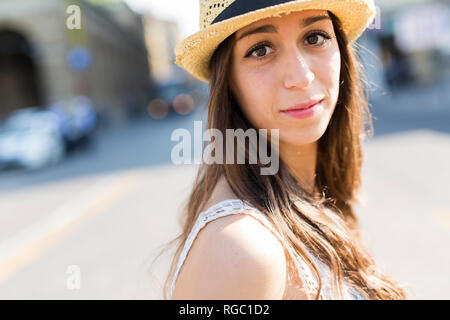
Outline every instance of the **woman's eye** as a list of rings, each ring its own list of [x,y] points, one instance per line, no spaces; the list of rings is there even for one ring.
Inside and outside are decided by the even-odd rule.
[[[314,32],[306,37],[306,41],[307,41],[309,45],[317,46],[321,46],[324,45],[327,40],[331,39],[332,38],[328,35],[324,33],[320,32]]]
[[[267,45],[260,45],[250,50],[245,56],[245,57],[249,57],[251,55],[256,58],[259,59],[264,58],[272,49],[269,45],[265,44]],[[269,48],[269,52],[268,49],[265,48]],[[256,54],[256,55],[254,54],[255,52]]]
[[[316,31],[309,34],[306,38],[307,45],[311,45],[315,47],[319,47],[324,46],[327,41],[331,39],[331,36],[324,32],[320,31]],[[257,59],[262,59],[266,57],[266,56],[270,54],[270,50],[273,50],[271,45],[266,43],[265,45],[264,43],[256,46],[248,52],[245,56],[245,58],[251,56]]]

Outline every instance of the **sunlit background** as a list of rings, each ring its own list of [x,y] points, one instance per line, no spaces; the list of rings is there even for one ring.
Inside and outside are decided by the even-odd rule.
[[[198,30],[199,0],[0,0],[0,299],[159,299],[171,251],[161,257],[150,272],[148,268],[161,245],[177,236],[180,210],[189,193],[196,169],[195,165],[174,165],[171,160],[172,132],[180,127],[193,131],[194,120],[204,120],[208,97],[208,85],[195,79],[174,63],[174,48],[180,40]],[[450,299],[450,190],[450,5],[448,1],[403,0],[399,1],[375,0],[378,10],[376,18],[358,41],[359,53],[368,77],[370,106],[374,119],[374,136],[366,141],[363,174],[363,202],[358,210],[365,239],[373,254],[385,271],[407,287],[410,299]],[[80,8],[81,25],[79,29],[68,28],[74,13],[68,10],[74,4]]]

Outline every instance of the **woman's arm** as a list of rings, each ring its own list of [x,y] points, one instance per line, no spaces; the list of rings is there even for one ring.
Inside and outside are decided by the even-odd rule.
[[[252,217],[244,214],[221,217],[209,223],[200,231],[191,248],[178,277],[172,299],[222,299],[226,300],[241,299],[282,299],[286,284],[286,259],[283,246],[273,233]]]

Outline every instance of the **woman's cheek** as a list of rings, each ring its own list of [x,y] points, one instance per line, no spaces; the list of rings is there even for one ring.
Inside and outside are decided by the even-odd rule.
[[[268,118],[268,113],[262,101],[255,101],[250,104],[246,104],[246,106],[243,111],[245,115],[252,125],[257,129],[270,127],[271,120],[269,116]]]
[[[327,82],[328,87],[334,91],[338,90],[339,84],[340,71],[341,61],[340,54],[338,50],[338,48],[334,53],[329,56],[327,60],[324,60],[328,63],[323,64],[324,70],[321,72],[325,75],[325,79],[328,79],[328,84]]]
[[[334,86],[339,86],[340,69],[341,65],[341,59],[339,51],[338,51],[331,57],[330,62],[330,71],[334,80]]]
[[[271,115],[270,102],[270,97],[267,95],[268,91],[261,85],[263,85],[260,80],[252,80],[255,78],[249,78],[245,81],[243,81],[244,86],[240,88],[242,88],[242,92],[246,92],[243,97],[242,105],[243,111],[247,118],[251,123],[257,127],[265,126],[269,123],[266,122],[270,120],[269,116]]]

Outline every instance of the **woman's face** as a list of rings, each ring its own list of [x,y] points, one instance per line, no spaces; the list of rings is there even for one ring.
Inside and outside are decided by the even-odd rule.
[[[248,120],[257,128],[280,129],[280,143],[298,146],[315,142],[324,134],[334,110],[338,97],[341,58],[332,23],[326,11],[320,10],[305,10],[287,15],[260,20],[243,28],[236,32],[236,42],[233,49],[230,85],[236,98]],[[299,111],[299,107],[293,108],[299,104],[309,104],[314,101],[322,101],[309,111]],[[267,25],[273,25],[259,32],[244,36],[248,32]]]

